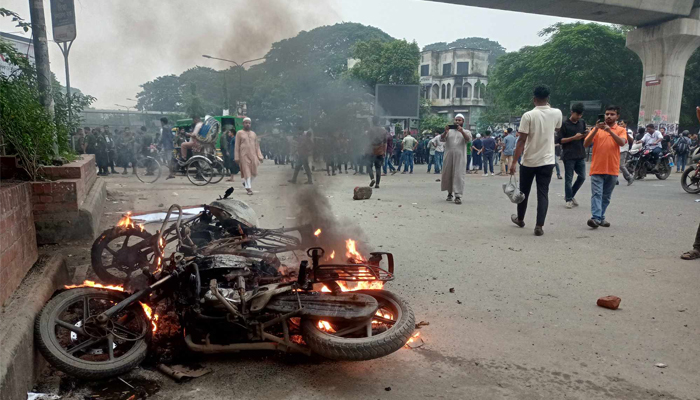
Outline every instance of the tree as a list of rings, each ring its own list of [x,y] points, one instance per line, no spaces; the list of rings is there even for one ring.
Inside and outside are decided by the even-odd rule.
[[[695,113],[695,107],[700,106],[700,80],[697,78],[700,77],[700,49],[697,49],[688,62],[684,81],[683,92],[680,121],[681,129],[692,129],[698,127],[698,122]]]
[[[141,85],[142,91],[136,95],[137,101],[136,107],[140,110],[157,111],[180,111],[183,106],[183,99],[181,89],[181,84],[178,76],[174,75],[159,76],[155,80],[147,82]]]
[[[196,84],[190,81],[188,93],[185,97],[185,109],[188,116],[192,118],[196,116],[202,117],[206,113],[203,104],[201,97],[198,94]]]
[[[374,88],[376,84],[396,84],[403,85],[419,83],[418,68],[420,60],[420,53],[418,45],[414,42],[410,43],[404,40],[397,40],[386,42],[376,40],[358,42],[353,50],[353,57],[358,60],[349,72],[350,76],[364,82],[369,88]]]
[[[548,37],[544,45],[525,47],[517,52],[509,53],[502,56],[494,67],[489,77],[489,99],[503,111],[507,111],[517,115],[532,107],[531,101],[533,88],[538,85],[548,85],[552,93],[550,102],[552,106],[567,111],[572,100],[600,100],[603,105],[614,104],[622,106],[622,118],[631,121],[636,121],[638,112],[642,70],[641,63],[635,53],[625,47],[625,35],[618,29],[594,23],[573,23],[569,24],[557,24],[543,30],[540,34]]]
[[[423,51],[441,51],[456,48],[469,48],[492,51],[489,57],[489,64],[493,65],[499,57],[505,54],[506,50],[499,42],[490,40],[490,39],[478,37],[469,37],[467,38],[461,38],[449,43],[443,42],[439,42],[427,45],[423,49]]]

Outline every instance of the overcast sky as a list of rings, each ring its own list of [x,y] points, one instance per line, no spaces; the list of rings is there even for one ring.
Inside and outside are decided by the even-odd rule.
[[[475,36],[488,38],[499,42],[510,52],[525,46],[541,44],[543,40],[537,34],[541,29],[558,22],[572,22],[566,19],[461,6],[416,0],[304,0],[294,1],[272,0],[118,0],[76,0],[77,37],[70,54],[71,84],[98,99],[94,106],[100,108],[117,108],[114,104],[132,105],[140,84],[165,74],[177,74],[197,65],[220,69],[228,66],[224,63],[205,59],[200,55],[208,54],[241,62],[264,56],[273,42],[295,36],[299,31],[340,22],[356,22],[377,27],[396,38],[414,40],[421,46],[439,41],[450,42],[458,38]],[[61,82],[66,83],[62,56],[56,44],[50,43],[51,68]],[[3,0],[3,6],[30,20],[28,0]],[[0,22],[0,31],[24,35],[5,17]],[[50,41],[52,38],[49,0],[45,0],[46,20]]]

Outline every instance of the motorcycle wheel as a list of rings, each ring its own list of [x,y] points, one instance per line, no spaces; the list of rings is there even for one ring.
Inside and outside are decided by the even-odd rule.
[[[690,174],[694,174],[697,167],[695,166],[689,166],[683,173],[681,179],[682,188],[688,193],[693,194],[700,194],[700,177],[695,178]]]
[[[370,321],[358,324],[335,323],[310,319],[302,319],[302,335],[304,340],[313,352],[329,359],[345,361],[355,361],[368,360],[382,357],[392,353],[402,348],[410,338],[415,328],[415,318],[412,310],[405,300],[387,290],[360,290],[355,293],[370,295],[375,298],[380,306],[378,312],[384,316],[377,315]],[[370,325],[372,334],[368,336],[367,332]]]
[[[665,180],[670,176],[671,172],[671,168],[668,163],[668,160],[665,160],[662,165],[663,167],[663,172],[655,174],[658,180]]]
[[[152,258],[155,253],[154,247],[143,242],[150,242],[153,235],[138,228],[127,228],[117,226],[103,232],[94,242],[91,249],[91,265],[95,273],[104,283],[116,285],[123,284],[135,274],[139,274],[142,267],[151,265]]]
[[[47,303],[35,320],[35,339],[41,353],[51,365],[68,374],[79,378],[92,380],[108,378],[128,372],[140,364],[146,356],[151,333],[151,323],[139,305],[135,304],[116,314],[103,326],[97,323],[96,317],[128,296],[122,292],[92,288],[79,288],[66,291],[56,296]]]
[[[140,182],[151,184],[158,180],[161,174],[161,169],[160,165],[156,159],[152,157],[146,157],[141,159],[136,162],[135,169],[137,178]]]

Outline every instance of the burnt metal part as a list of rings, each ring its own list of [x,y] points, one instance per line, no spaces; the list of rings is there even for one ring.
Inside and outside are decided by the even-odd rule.
[[[314,282],[341,281],[390,281],[394,279],[394,275],[376,266],[365,264],[324,264],[315,269],[314,274]]]
[[[216,279],[212,279],[210,282],[210,290],[213,295],[223,304],[234,317],[239,318],[243,317],[239,311],[232,305],[219,293]]]
[[[319,292],[304,293],[296,292],[292,294],[280,295],[276,296],[269,301],[265,309],[277,312],[286,313],[298,308],[299,300],[303,306],[300,316],[333,321],[361,321],[371,319],[379,307],[377,300],[371,296],[363,294],[349,292],[336,294],[318,293]]]
[[[263,310],[273,296],[292,290],[292,286],[287,286],[279,287],[279,284],[271,284],[259,288],[255,295],[251,299],[251,312],[258,312]]]

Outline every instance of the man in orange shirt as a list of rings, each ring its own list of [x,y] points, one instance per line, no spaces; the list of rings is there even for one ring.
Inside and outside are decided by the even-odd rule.
[[[610,202],[618,177],[619,171],[620,147],[627,145],[627,131],[616,123],[620,115],[620,107],[610,105],[605,110],[605,121],[598,121],[596,126],[587,136],[584,141],[584,148],[593,144],[593,155],[590,170],[592,197],[591,195],[591,203],[592,218],[587,221],[588,226],[595,229],[599,227],[610,227],[610,223],[605,220],[605,212]]]

